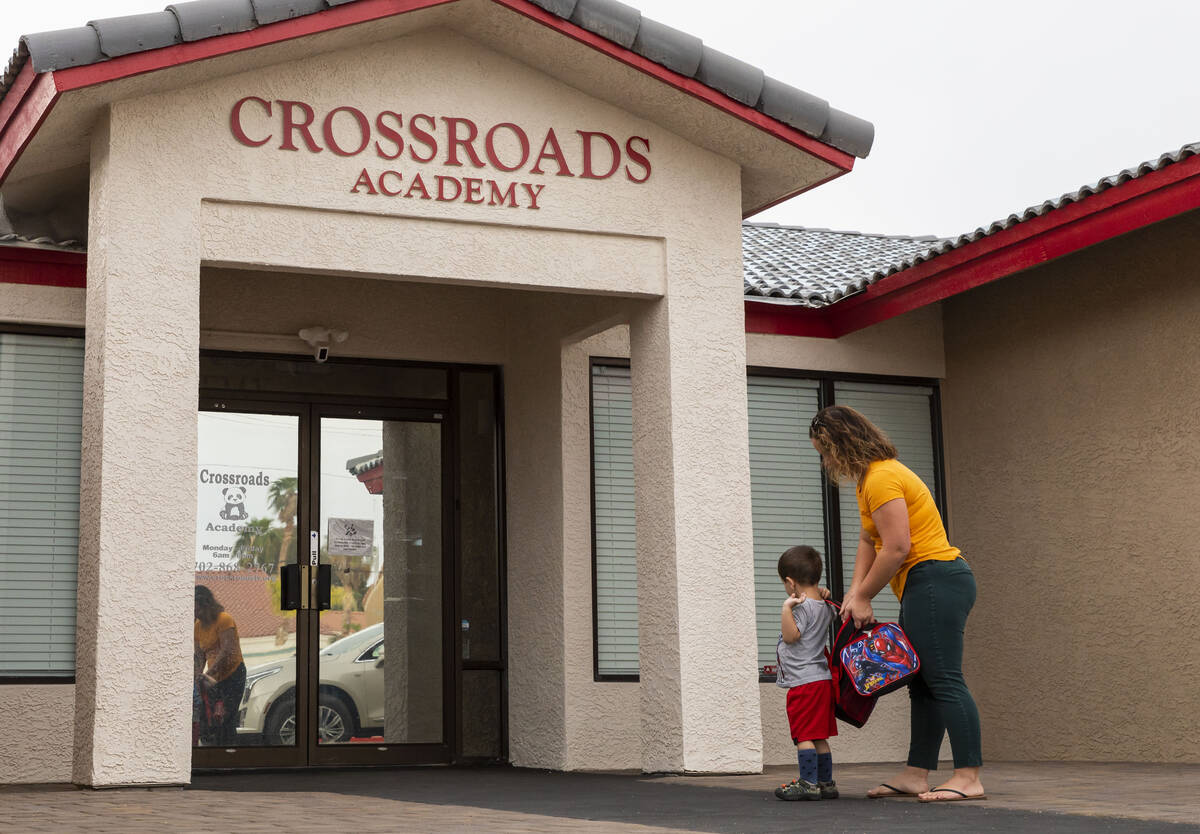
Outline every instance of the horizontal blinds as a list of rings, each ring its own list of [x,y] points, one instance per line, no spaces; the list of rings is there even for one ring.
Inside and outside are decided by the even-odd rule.
[[[808,426],[818,407],[818,383],[811,380],[751,376],[748,381],[749,434],[758,661],[760,670],[776,663],[776,649],[780,625],[780,609],[784,596],[777,570],[779,556],[789,547],[806,544],[824,551],[824,532],[820,459],[808,440]]]
[[[753,546],[758,659],[759,667],[774,665],[782,591],[776,568],[779,555],[792,545],[805,544],[824,549],[823,479],[819,458],[808,439],[808,426],[818,408],[819,384],[816,380],[752,376],[748,380],[749,440],[754,541]],[[629,369],[597,365],[592,368],[592,399],[597,651],[598,668],[601,675],[637,675],[638,669],[637,584],[632,441],[632,401]],[[936,486],[929,386],[835,382],[835,401],[861,410],[890,436],[905,463],[934,490]],[[847,587],[852,576],[860,522],[853,486],[841,489],[841,512],[843,579]],[[899,604],[887,587],[874,600],[876,615],[882,620],[898,620]]]
[[[78,508],[82,401],[83,339],[0,333],[0,676],[70,676],[74,674]]]
[[[631,381],[629,368],[594,365],[592,372],[592,406],[596,599],[597,667],[600,675],[635,675],[639,673],[636,543],[635,531]]]
[[[885,433],[896,447],[901,461],[927,484],[937,500],[931,410],[932,388],[921,386],[847,382],[835,382],[835,401],[840,405],[847,405],[863,413]],[[849,587],[855,564],[855,557],[861,525],[854,484],[841,486],[840,506],[843,558],[843,582]],[[889,587],[885,587],[873,601],[875,616],[882,621],[896,621],[899,617],[899,602]]]

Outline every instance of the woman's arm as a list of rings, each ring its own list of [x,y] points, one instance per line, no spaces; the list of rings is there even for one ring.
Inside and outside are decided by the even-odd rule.
[[[876,555],[873,540],[869,533],[864,529],[860,527],[860,536],[858,541],[855,559],[855,565],[850,586],[846,593],[847,596],[854,593],[862,583],[873,565]]]
[[[903,498],[895,498],[883,504],[871,515],[882,542],[881,548],[874,556],[869,567],[861,577],[857,563],[850,593],[846,595],[842,610],[843,620],[853,617],[856,626],[861,627],[873,620],[873,610],[870,601],[891,579],[899,569],[911,549],[910,531],[907,506]],[[859,555],[864,550],[860,539]]]

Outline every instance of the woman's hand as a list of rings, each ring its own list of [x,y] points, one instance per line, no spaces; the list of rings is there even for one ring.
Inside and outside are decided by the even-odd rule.
[[[852,619],[856,628],[861,628],[875,622],[873,608],[869,599],[857,593],[850,593],[844,598],[841,609],[841,618],[843,622]]]

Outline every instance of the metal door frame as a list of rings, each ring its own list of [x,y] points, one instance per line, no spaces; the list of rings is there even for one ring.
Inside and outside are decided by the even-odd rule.
[[[312,448],[319,423],[315,415],[348,417],[384,414],[420,421],[434,421],[442,423],[443,556],[443,660],[444,734],[442,744],[317,746],[309,725],[314,715],[310,699],[319,684],[313,629],[319,612],[314,609],[297,611],[297,744],[294,748],[266,747],[210,748],[193,748],[192,769],[198,771],[237,768],[314,768],[336,766],[454,763],[463,765],[493,760],[462,755],[463,670],[478,668],[500,672],[500,701],[499,706],[500,760],[508,759],[507,522],[503,375],[499,366],[344,358],[338,357],[328,364],[373,365],[438,368],[447,371],[446,397],[439,399],[406,398],[202,388],[199,393],[199,410],[294,415],[300,418],[298,445],[297,560],[303,565],[301,532],[310,530],[311,513],[318,506],[319,477],[314,484],[312,466],[320,451]],[[457,400],[459,372],[489,372],[494,378],[494,396],[497,496],[497,599],[499,610],[499,662],[461,662],[461,631],[456,627],[460,612],[461,545],[459,535],[459,415]],[[313,361],[309,356],[204,350],[201,356],[284,361]],[[300,675],[309,675],[311,685],[300,687]],[[308,746],[317,747],[316,756],[309,755]]]

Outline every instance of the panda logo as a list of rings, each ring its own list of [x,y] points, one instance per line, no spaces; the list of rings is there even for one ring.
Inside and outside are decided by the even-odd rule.
[[[221,490],[224,500],[224,507],[219,513],[220,518],[231,521],[247,519],[248,515],[244,506],[245,496],[244,490],[238,487],[228,487]]]

